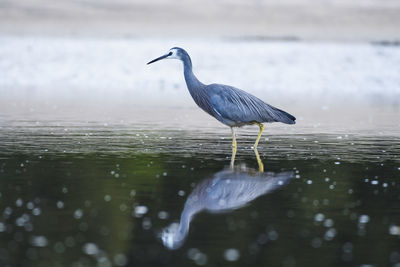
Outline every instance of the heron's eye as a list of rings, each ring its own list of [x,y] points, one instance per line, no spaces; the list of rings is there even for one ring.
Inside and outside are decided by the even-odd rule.
[[[174,53],[172,51],[168,53],[168,56],[170,56]]]

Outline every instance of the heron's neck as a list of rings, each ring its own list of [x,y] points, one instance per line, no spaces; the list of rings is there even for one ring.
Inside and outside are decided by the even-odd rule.
[[[192,63],[190,57],[187,55],[186,57],[182,58],[182,60],[184,68],[184,75],[186,83],[188,88],[191,93],[194,91],[199,89],[203,87],[204,85],[197,79],[192,70]]]
[[[193,201],[193,197],[189,196],[189,197],[185,204],[184,209],[181,214],[179,229],[178,233],[183,239],[187,234],[189,229],[190,223],[194,216],[196,214],[205,208],[203,207],[202,203],[195,198]]]

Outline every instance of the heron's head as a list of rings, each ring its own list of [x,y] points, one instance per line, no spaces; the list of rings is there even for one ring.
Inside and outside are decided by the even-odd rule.
[[[166,54],[159,57],[147,63],[148,64],[150,64],[163,59],[176,59],[183,60],[183,56],[184,57],[188,55],[186,51],[184,49],[177,47],[173,47],[175,48],[171,48]]]

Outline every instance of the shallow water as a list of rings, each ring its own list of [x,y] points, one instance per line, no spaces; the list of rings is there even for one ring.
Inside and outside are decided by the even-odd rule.
[[[224,180],[220,177],[229,164],[231,148],[230,129],[212,124],[201,127],[176,127],[144,122],[137,123],[93,120],[89,121],[67,120],[3,118],[0,123],[0,266],[126,266],[288,266],[394,266],[400,262],[400,136],[395,125],[373,131],[335,131],[298,125],[291,129],[281,124],[264,134],[259,149],[266,173],[257,175],[257,163],[251,147],[257,131],[252,128],[239,130],[236,166],[240,171]],[[232,204],[226,209],[213,208],[213,212],[204,211],[214,202],[196,210],[182,241],[175,246],[161,239],[167,228],[179,222],[186,203],[196,192],[205,197],[211,192],[220,205]],[[246,189],[246,180],[257,179],[273,182],[284,174],[293,178],[260,193]],[[229,202],[229,197],[239,191],[242,203]],[[218,181],[224,181],[232,185],[218,187]],[[206,198],[196,197],[196,201]]]

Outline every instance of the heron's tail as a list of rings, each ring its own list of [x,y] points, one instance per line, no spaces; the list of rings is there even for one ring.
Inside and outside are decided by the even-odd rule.
[[[295,124],[296,118],[292,115],[284,111],[277,108],[273,108],[275,109],[275,114],[276,120],[277,122],[281,122],[287,124]]]

